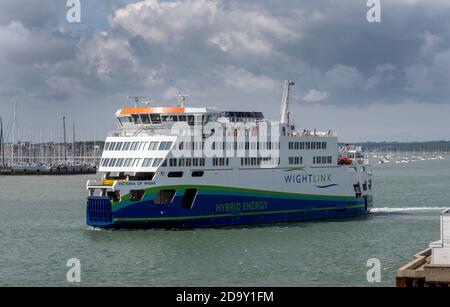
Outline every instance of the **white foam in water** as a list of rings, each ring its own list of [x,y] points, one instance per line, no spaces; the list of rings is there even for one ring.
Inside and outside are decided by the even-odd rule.
[[[375,208],[371,209],[372,214],[373,213],[391,213],[402,212],[421,211],[443,211],[449,208],[441,207],[392,207],[383,207],[381,208]]]

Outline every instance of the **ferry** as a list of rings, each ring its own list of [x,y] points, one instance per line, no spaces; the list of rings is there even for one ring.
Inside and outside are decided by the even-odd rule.
[[[360,147],[348,145],[339,147],[337,134],[331,130],[325,131],[298,129],[290,118],[289,103],[290,89],[294,82],[287,80],[284,84],[281,106],[281,120],[266,119],[262,112],[232,111],[201,107],[185,107],[186,95],[177,95],[178,103],[172,107],[156,107],[136,96],[134,106],[118,110],[116,114],[118,130],[108,133],[98,170],[101,178],[87,181],[87,225],[97,228],[168,228],[172,229],[227,226],[357,217],[368,215],[372,207],[372,173],[369,161]]]

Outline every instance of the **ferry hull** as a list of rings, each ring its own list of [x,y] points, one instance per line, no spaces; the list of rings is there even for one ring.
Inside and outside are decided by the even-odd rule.
[[[251,193],[234,193],[217,191],[199,190],[194,206],[190,209],[183,208],[182,203],[184,191],[182,190],[177,193],[170,206],[155,205],[153,195],[139,202],[130,204],[126,201],[114,203],[107,197],[88,197],[87,224],[94,227],[103,228],[187,228],[220,227],[241,225],[277,223],[312,220],[345,218],[363,216],[369,212],[372,205],[370,197],[357,198],[353,197],[335,197],[315,195],[303,195],[295,196],[282,194],[276,195]]]

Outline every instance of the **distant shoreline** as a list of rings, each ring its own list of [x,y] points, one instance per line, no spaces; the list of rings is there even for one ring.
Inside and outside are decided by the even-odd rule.
[[[399,142],[401,141],[389,142],[384,141],[382,142],[373,142],[367,141],[369,142],[361,142],[351,143],[362,147],[366,150],[376,150],[374,149],[383,150],[396,150],[405,151],[420,150],[431,151],[450,152],[450,141],[425,141],[421,142],[417,141],[413,142]],[[345,145],[345,143],[341,143],[341,145]]]

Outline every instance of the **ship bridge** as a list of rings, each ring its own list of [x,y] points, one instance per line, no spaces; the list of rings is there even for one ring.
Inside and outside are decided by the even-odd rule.
[[[178,122],[187,122],[190,126],[199,125],[204,125],[209,122],[214,121],[220,116],[221,112],[217,110],[208,108],[189,108],[182,106],[178,106],[174,107],[144,107],[124,108],[117,111],[116,116],[119,122],[119,126],[122,128],[137,128],[137,126],[141,127],[144,125],[159,128]]]

